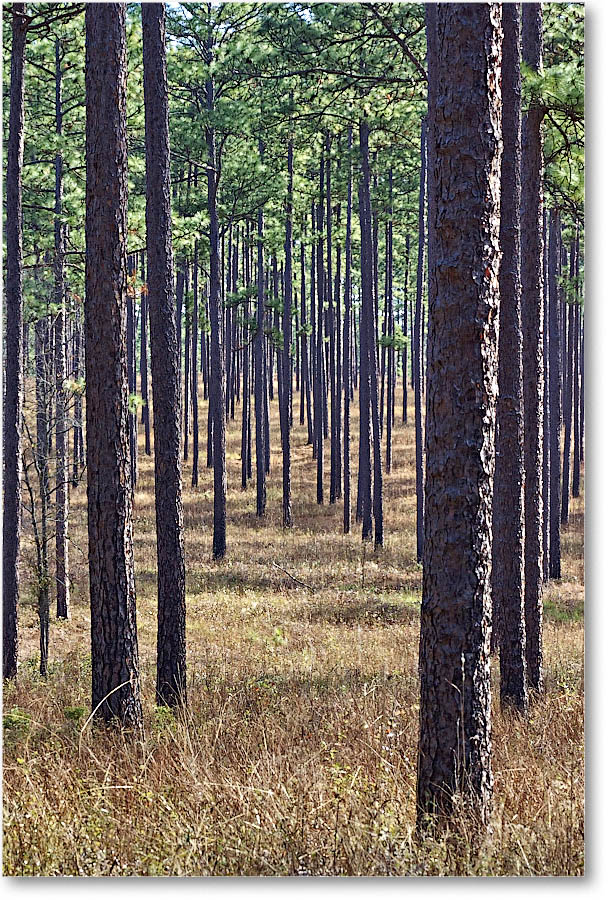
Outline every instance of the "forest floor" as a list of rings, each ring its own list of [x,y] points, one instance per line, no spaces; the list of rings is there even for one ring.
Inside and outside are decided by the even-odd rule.
[[[86,485],[71,491],[72,614],[70,621],[51,620],[50,673],[46,682],[38,675],[38,620],[31,571],[31,548],[25,548],[20,626],[20,669],[15,683],[4,687],[4,875],[410,875],[579,875],[583,873],[584,734],[583,497],[572,502],[570,524],[562,532],[563,578],[545,588],[545,694],[534,702],[527,718],[501,712],[497,697],[498,660],[493,661],[493,735],[494,809],[490,833],[480,838],[463,815],[443,837],[418,841],[414,828],[418,707],[417,667],[421,573],[415,554],[414,419],[402,426],[398,392],[393,471],[384,477],[385,547],[379,554],[362,544],[359,524],[348,537],[342,534],[343,505],[316,505],[316,469],[299,420],[299,395],[295,393],[292,472],[294,529],[281,528],[281,456],[276,399],[272,406],[272,469],[268,484],[268,513],[262,521],[255,517],[255,481],[244,493],[240,487],[240,406],[228,429],[228,557],[220,564],[211,561],[212,480],[202,439],[200,487],[191,488],[191,460],[184,465],[184,510],[187,582],[188,710],[176,716],[154,706],[156,619],[156,553],[152,458],[144,456],[141,429],[134,520],[138,624],[146,735],[137,741],[90,723],[90,622],[86,560]],[[356,495],[357,402],[353,408],[353,499]],[[201,404],[201,438],[206,437],[206,402]],[[329,446],[326,442],[327,493],[329,482]]]

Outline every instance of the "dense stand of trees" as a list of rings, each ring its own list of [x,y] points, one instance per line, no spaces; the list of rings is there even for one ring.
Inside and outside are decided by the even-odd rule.
[[[4,678],[16,677],[21,517],[35,546],[42,675],[48,670],[51,594],[59,617],[70,615],[69,498],[87,472],[93,712],[137,728],[142,725],[133,567],[133,511],[139,429],[154,464],[158,580],[157,703],[186,703],[185,574],[182,497],[183,459],[197,489],[201,452],[213,471],[212,559],[230,557],[230,507],[227,501],[226,433],[240,431],[242,499],[263,519],[267,515],[272,405],[279,410],[283,526],[298,527],[291,482],[292,429],[300,427],[307,439],[318,504],[342,502],[341,529],[348,534],[354,517],[379,554],[385,542],[383,484],[398,464],[392,453],[394,429],[408,424],[408,396],[412,390],[416,509],[416,557],[423,565],[418,823],[450,813],[455,793],[465,792],[483,823],[491,810],[490,639],[500,655],[500,699],[523,712],[542,687],[542,580],[560,577],[560,528],[568,523],[569,498],[580,494],[584,439],[582,139],[581,15],[570,5],[544,14],[540,4],[317,5],[305,6],[225,4],[165,8],[163,4],[93,4],[30,12],[27,4],[13,4],[4,26],[11,59],[7,116],[3,564]],[[47,107],[53,109],[54,144],[35,131],[24,158],[24,121],[43,122]],[[208,407],[207,428],[200,427],[200,385]],[[47,155],[46,183],[31,176]],[[401,416],[395,416],[397,384],[403,387]],[[352,409],[359,408],[359,435],[352,435]],[[85,15],[85,66],[78,65]],[[37,79],[26,106],[25,79]],[[575,53],[559,59],[565,41]]]

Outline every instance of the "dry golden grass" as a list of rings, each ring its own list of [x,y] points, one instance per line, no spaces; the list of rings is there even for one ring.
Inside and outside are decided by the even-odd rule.
[[[296,395],[293,443],[294,530],[281,529],[280,444],[275,402],[273,406],[272,463],[266,520],[255,518],[255,488],[240,491],[239,422],[230,423],[228,434],[228,560],[220,565],[211,562],[212,483],[210,471],[202,467],[200,488],[190,488],[191,464],[184,468],[187,571],[189,708],[177,716],[154,707],[156,571],[152,464],[140,447],[138,484],[135,497],[135,550],[139,633],[146,734],[140,741],[88,724],[90,669],[84,485],[72,492],[72,619],[51,624],[51,672],[46,683],[37,676],[37,618],[32,589],[27,587],[20,612],[20,667],[18,679],[4,689],[4,874],[172,875],[407,874],[583,874],[583,500],[574,501],[571,525],[563,534],[564,580],[548,587],[545,633],[546,692],[526,719],[504,714],[494,702],[494,812],[491,832],[479,841],[463,816],[443,838],[419,843],[414,832],[418,686],[417,665],[421,571],[415,560],[415,503],[413,426],[397,423],[393,474],[385,478],[385,548],[379,555],[361,545],[359,526],[350,537],[341,535],[342,505],[318,507],[315,501],[315,469],[298,420],[299,399]],[[202,404],[201,434],[206,434],[206,404]],[[296,584],[282,569],[309,586]]]

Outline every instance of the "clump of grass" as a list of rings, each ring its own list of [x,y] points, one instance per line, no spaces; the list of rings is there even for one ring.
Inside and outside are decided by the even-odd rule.
[[[37,626],[34,609],[21,613],[21,664],[17,680],[5,687],[4,793],[4,872],[8,875],[337,875],[579,875],[583,873],[584,734],[583,625],[575,610],[582,607],[582,500],[574,501],[562,581],[547,590],[545,637],[546,690],[525,719],[503,711],[494,699],[493,732],[494,809],[490,833],[481,836],[463,811],[442,835],[420,839],[415,830],[420,574],[414,543],[413,427],[394,429],[396,467],[385,482],[387,547],[379,554],[367,552],[363,579],[360,532],[341,535],[341,506],[318,507],[305,431],[294,428],[294,530],[281,529],[280,455],[273,453],[267,521],[256,522],[252,492],[240,493],[239,423],[229,424],[229,557],[221,566],[211,562],[211,472],[203,469],[198,493],[189,488],[188,466],[184,473],[188,586],[188,708],[175,714],[155,706],[156,593],[152,462],[140,450],[135,529],[138,618],[145,728],[139,738],[86,722],[91,704],[86,568],[76,553],[73,577],[78,583],[71,620],[51,630],[52,669],[46,682],[36,674]],[[86,549],[85,492],[81,487],[72,496],[73,539]],[[273,448],[280,448],[277,417],[273,408]],[[496,699],[498,671],[494,660],[492,676]],[[296,583],[273,562],[305,584]]]

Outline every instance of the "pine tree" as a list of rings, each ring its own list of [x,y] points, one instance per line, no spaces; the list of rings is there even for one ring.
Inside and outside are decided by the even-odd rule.
[[[157,673],[156,693],[157,703],[174,705],[186,701],[185,577],[180,440],[180,387],[175,298],[173,288],[173,262],[171,224],[171,194],[169,160],[168,88],[167,84],[164,4],[144,4],[142,10],[146,144],[146,216],[148,271],[148,294],[154,416],[154,446],[158,584]]]
[[[432,266],[430,282],[430,323],[426,443],[425,525],[423,585],[419,666],[421,682],[417,799],[419,825],[424,826],[429,817],[450,815],[455,793],[463,793],[482,822],[489,821],[492,792],[490,753],[490,553],[497,346],[500,172],[500,97],[499,86],[501,21],[499,4],[440,4],[437,9],[436,108],[433,115],[434,178],[428,182],[436,187]],[[467,169],[453,166],[454,154],[475,160]]]
[[[126,48],[126,10],[123,4],[89,4],[86,9],[86,240],[87,244],[85,324],[89,570],[91,618],[92,711],[107,721],[116,718],[122,725],[142,727],[133,561],[132,506],[128,428],[128,399],[126,353],[127,233]]]

